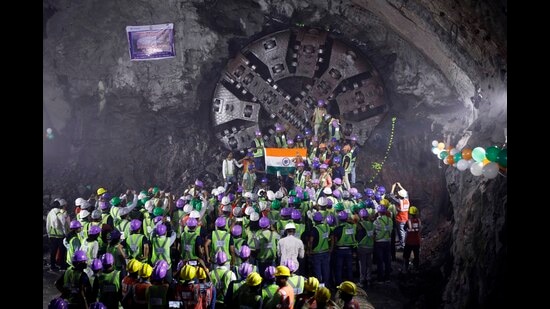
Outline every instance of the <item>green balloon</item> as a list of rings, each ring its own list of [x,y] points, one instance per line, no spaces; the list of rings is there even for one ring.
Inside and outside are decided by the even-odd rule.
[[[474,161],[478,162],[482,162],[486,155],[486,150],[481,147],[477,147],[473,149],[472,154]]]
[[[454,161],[455,163],[461,160],[462,158],[462,154],[461,152],[457,152],[454,156]]]
[[[446,151],[441,151],[439,155],[439,158],[443,160],[444,159],[448,156],[448,152]]]
[[[498,154],[496,163],[497,162],[501,167],[507,167],[507,149],[502,149]]]
[[[499,154],[500,150],[497,146],[492,146],[486,149],[486,157],[489,161],[493,162],[497,162],[497,158]]]

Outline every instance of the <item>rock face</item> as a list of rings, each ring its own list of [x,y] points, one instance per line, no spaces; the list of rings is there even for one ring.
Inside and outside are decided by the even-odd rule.
[[[444,165],[430,151],[430,142],[435,139],[456,145],[463,136],[472,136],[465,142],[468,147],[501,145],[505,142],[507,62],[506,21],[506,1],[436,1],[420,0],[398,1],[327,0],[309,1],[288,0],[198,1],[133,1],[44,0],[43,60],[44,128],[53,128],[54,139],[43,139],[43,194],[62,195],[70,201],[89,194],[101,185],[118,192],[129,187],[139,189],[157,185],[180,193],[186,184],[198,177],[207,185],[220,184],[221,159],[226,151],[213,135],[210,113],[214,88],[227,61],[248,43],[268,33],[300,24],[322,28],[345,42],[357,46],[374,65],[383,81],[390,109],[362,148],[357,170],[359,187],[400,182],[409,190],[413,204],[420,207],[425,228],[423,248],[426,273],[435,274],[442,286],[437,296],[429,295],[410,300],[432,307],[441,299],[446,307],[493,307],[501,297],[506,276],[506,177],[502,176],[489,180]],[[130,62],[125,26],[168,23],[175,25],[176,58],[156,61]]]

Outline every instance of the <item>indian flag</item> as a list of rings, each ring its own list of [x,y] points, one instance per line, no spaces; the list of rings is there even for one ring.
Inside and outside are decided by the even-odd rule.
[[[306,159],[307,153],[307,148],[293,148],[289,149],[285,148],[265,148],[265,160],[266,172],[269,174],[277,174],[278,171],[282,175],[286,175],[295,170],[295,158],[299,155],[304,159]]]

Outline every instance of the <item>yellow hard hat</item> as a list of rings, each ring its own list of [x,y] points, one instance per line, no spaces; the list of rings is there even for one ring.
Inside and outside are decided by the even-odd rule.
[[[106,192],[108,191],[104,188],[100,187],[101,188],[97,189],[97,195],[101,195],[105,193]]]
[[[389,201],[386,199],[382,199],[379,204],[383,206],[387,206],[389,205]]]
[[[197,277],[199,280],[203,280],[207,278],[205,270],[201,267],[199,267],[197,271]]]
[[[258,286],[262,281],[262,277],[256,272],[251,272],[246,278],[246,279],[245,283],[250,286]]]
[[[141,268],[139,271],[139,276],[143,278],[149,278],[151,275],[153,271],[153,270],[152,266],[146,263],[143,263]]]
[[[305,290],[311,292],[316,292],[319,286],[319,281],[317,278],[313,277],[310,277],[305,281],[304,286]]]
[[[329,299],[330,301],[331,295],[331,293],[329,289],[325,287],[319,287],[315,295],[315,300],[319,303],[327,303]]]
[[[197,270],[195,266],[192,266],[188,264],[181,269],[180,274],[180,278],[185,281],[189,281],[194,279],[195,278],[197,274]]]
[[[409,210],[409,214],[413,215],[417,215],[418,214],[418,210],[417,207],[413,206],[410,206]]]
[[[289,268],[281,265],[276,267],[275,275],[276,277],[281,276],[285,276],[289,277],[291,275],[290,272]]]
[[[347,294],[354,295],[356,295],[357,291],[356,284],[350,281],[344,281],[336,288]]]
[[[131,273],[135,273],[139,271],[142,267],[143,265],[144,264],[139,261],[135,259],[130,259],[127,265],[127,267],[129,272]]]

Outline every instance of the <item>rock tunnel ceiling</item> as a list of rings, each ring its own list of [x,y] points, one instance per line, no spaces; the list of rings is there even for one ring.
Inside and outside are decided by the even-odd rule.
[[[274,126],[276,122],[284,126],[288,135],[293,136],[303,133],[306,128],[312,129],[311,117],[318,100],[323,99],[327,104],[327,112],[340,120],[344,136],[357,135],[360,145],[365,142],[375,127],[389,110],[380,75],[358,49],[332,36],[326,31],[315,28],[296,28],[283,30],[266,35],[244,47],[234,58],[230,59],[217,84],[213,95],[211,115],[217,138],[230,150],[242,150],[248,147],[254,138],[255,130],[261,130],[264,140],[270,140],[275,133]]]

